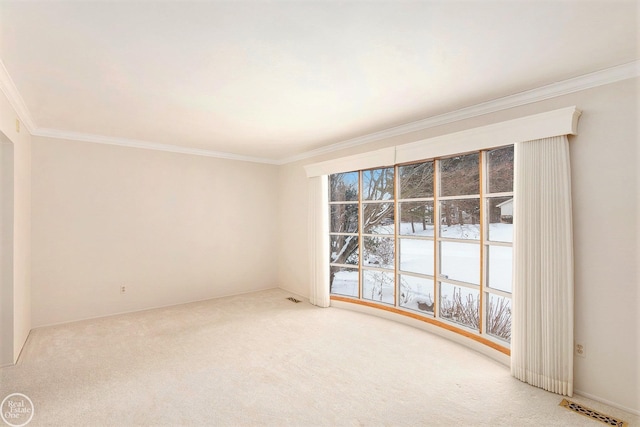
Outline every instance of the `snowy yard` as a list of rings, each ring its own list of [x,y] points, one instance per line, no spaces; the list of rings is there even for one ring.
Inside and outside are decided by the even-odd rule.
[[[422,224],[415,224],[415,234],[410,223],[402,223],[400,227],[399,249],[400,285],[399,306],[422,312],[433,312],[434,286],[432,278],[417,277],[402,272],[434,276],[434,227],[431,225],[422,230]],[[464,224],[466,225],[441,226],[441,237],[463,239],[468,241],[440,242],[440,273],[443,280],[450,279],[478,285],[480,281],[480,231],[478,225]],[[395,283],[393,271],[382,271],[365,269],[367,264],[378,267],[384,267],[393,270],[393,262],[380,263],[379,257],[366,248],[363,254],[364,260],[362,298],[390,304],[394,304],[395,296]],[[512,247],[490,245],[486,248],[487,254],[488,286],[511,293],[512,257]],[[477,304],[479,293],[476,289],[463,287],[445,282],[440,282],[440,293],[441,309],[453,307],[455,300]],[[332,267],[335,272],[331,293],[358,297],[358,269],[346,269],[339,267]],[[495,223],[489,225],[489,237],[492,241],[503,242],[512,242],[513,224]],[[394,228],[393,224],[377,228],[377,233],[393,235]],[[383,238],[384,243],[393,244],[393,238]]]

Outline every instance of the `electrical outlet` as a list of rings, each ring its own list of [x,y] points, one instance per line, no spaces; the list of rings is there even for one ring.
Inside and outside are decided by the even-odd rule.
[[[124,285],[120,287],[120,292],[121,294],[125,294],[126,292],[126,288]]]
[[[586,356],[586,349],[584,343],[576,343],[575,346],[575,352],[576,356],[583,358],[587,357]]]

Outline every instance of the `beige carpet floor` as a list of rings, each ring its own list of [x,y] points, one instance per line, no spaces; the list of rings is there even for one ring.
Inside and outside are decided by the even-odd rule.
[[[239,426],[265,425],[320,426],[605,426],[557,405],[563,398],[522,383],[510,376],[508,368],[480,354],[442,338],[408,326],[359,313],[335,308],[321,309],[304,302],[297,304],[286,299],[290,294],[276,289],[255,293],[37,329],[32,331],[18,365],[0,370],[0,397],[19,392],[29,396],[36,409],[30,426],[128,426],[132,425]],[[637,425],[640,418],[576,395],[572,400]]]

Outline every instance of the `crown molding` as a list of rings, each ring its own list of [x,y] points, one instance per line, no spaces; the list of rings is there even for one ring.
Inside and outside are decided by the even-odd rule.
[[[15,111],[19,119],[24,125],[31,134],[36,127],[31,115],[22,97],[18,91],[3,62],[0,59],[0,89],[4,94]]]
[[[392,137],[422,130],[482,115],[500,111],[564,95],[640,76],[640,60],[609,68],[523,92],[467,107],[446,113],[339,142],[283,159],[273,159],[239,155],[231,153],[185,147],[154,142],[113,137],[37,127],[24,101],[4,65],[0,59],[0,88],[16,112],[18,117],[32,135],[39,136],[155,150],[186,154],[277,165],[282,165]]]
[[[264,158],[246,156],[223,152],[172,145],[139,140],[111,137],[92,134],[62,131],[54,129],[39,128],[32,132],[32,136],[46,137],[51,138],[103,144],[170,152],[184,154],[194,155],[249,162],[271,164],[278,164],[275,160]]]
[[[591,73],[574,78],[554,83],[534,89],[467,107],[461,109],[398,126],[329,145],[324,147],[280,160],[278,164],[286,164],[328,153],[365,144],[383,139],[401,135],[434,127],[490,113],[496,112],[564,95],[640,76],[640,59],[636,61]]]

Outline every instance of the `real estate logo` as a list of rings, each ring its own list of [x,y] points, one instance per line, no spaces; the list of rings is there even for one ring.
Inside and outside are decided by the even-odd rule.
[[[33,403],[28,396],[20,393],[13,393],[4,398],[0,407],[1,412],[0,416],[5,423],[13,427],[19,427],[27,425],[32,420],[34,413],[34,407]]]

